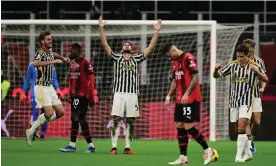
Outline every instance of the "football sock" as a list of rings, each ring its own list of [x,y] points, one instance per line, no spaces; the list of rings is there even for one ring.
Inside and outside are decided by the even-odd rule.
[[[250,149],[251,145],[251,135],[247,135],[247,142],[245,144],[244,151],[246,155],[250,155],[251,153]]]
[[[113,125],[111,129],[111,136],[112,144],[112,148],[117,148],[117,143],[120,132],[120,127],[118,121],[113,120]]]
[[[32,134],[43,124],[48,120],[46,119],[50,119],[47,117],[46,118],[46,113],[45,115],[44,113],[40,115],[37,120],[33,123],[31,128],[30,129],[32,133]]]
[[[71,142],[74,142],[75,143],[77,138],[79,127],[79,122],[77,121],[72,121],[71,128]]]
[[[251,128],[252,141],[253,140],[254,140],[255,137],[257,133],[260,126],[260,124],[253,124]]]
[[[177,135],[179,148],[180,150],[180,155],[184,155],[187,156],[187,150],[188,142],[188,138],[187,131],[183,128],[177,128],[178,133]]]
[[[130,145],[134,137],[134,121],[130,120],[128,122],[127,120],[127,125],[125,139],[125,148],[130,148]]]
[[[187,130],[189,134],[191,134],[194,139],[201,145],[204,150],[208,149],[209,147],[202,134],[200,133],[199,132],[195,127],[190,128],[192,129]]]
[[[242,158],[242,155],[245,145],[246,144],[248,139],[246,133],[245,135],[245,131],[241,132],[240,130],[238,133],[237,143],[237,147],[236,160],[238,160]]]
[[[86,121],[84,122],[79,123],[81,124],[82,133],[85,138],[87,143],[90,144],[88,143],[92,143],[92,139],[90,135],[89,126],[87,122]]]

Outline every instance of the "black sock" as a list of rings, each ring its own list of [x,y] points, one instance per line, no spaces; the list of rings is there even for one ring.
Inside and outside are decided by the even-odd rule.
[[[77,121],[72,121],[71,134],[71,142],[76,142],[77,134],[78,136],[79,122]]]
[[[81,127],[83,136],[85,137],[86,141],[88,144],[91,143],[92,143],[92,139],[90,135],[89,126],[87,122],[81,122]]]
[[[199,132],[195,127],[190,128],[192,129],[187,130],[189,134],[191,134],[194,139],[201,145],[204,150],[208,149],[208,147],[209,147],[202,134],[200,133]]]
[[[177,128],[178,133],[177,135],[180,152],[180,155],[184,155],[187,156],[187,150],[188,142],[188,138],[187,131],[183,128]]]
[[[251,134],[253,137],[253,139],[256,135],[260,126],[260,124],[253,124],[251,128]]]

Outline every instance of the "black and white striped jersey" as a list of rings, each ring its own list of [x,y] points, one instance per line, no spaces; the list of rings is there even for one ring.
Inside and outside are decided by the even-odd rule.
[[[258,76],[249,67],[250,64],[254,64],[258,69],[261,73],[264,73],[263,69],[257,64],[252,60],[248,60],[250,61],[245,65],[241,65],[238,61],[239,60],[236,60],[229,63],[225,66],[219,70],[220,74],[224,77],[228,75],[230,75],[231,82],[230,103],[230,107],[233,108],[239,107],[243,105],[251,106],[254,96],[254,92],[256,84],[256,79],[257,81]]]
[[[261,80],[257,79],[255,88],[254,93],[254,97],[259,98],[261,98],[262,97],[262,93],[259,92],[260,86],[260,81]],[[264,72],[266,72],[266,70],[264,62],[262,59],[256,56],[254,56],[254,58],[252,60],[261,67]]]
[[[54,65],[52,64],[48,65],[42,66],[41,67],[37,67],[37,78],[36,85],[48,86],[53,85],[53,75]],[[52,61],[54,60],[54,56],[52,52],[53,51],[47,52],[41,48],[39,49],[38,49],[35,55],[35,60],[42,61]]]
[[[114,71],[113,92],[118,92],[129,93],[138,94],[139,92],[139,63],[140,63],[146,59],[144,55],[145,54],[132,55],[129,60],[125,60],[123,56],[123,55],[112,52],[111,55],[114,65]]]

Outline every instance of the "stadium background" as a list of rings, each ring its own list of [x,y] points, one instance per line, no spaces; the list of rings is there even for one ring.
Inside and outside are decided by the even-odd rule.
[[[166,20],[198,20],[198,13],[202,14],[203,20],[214,19],[221,23],[239,24],[253,23],[256,19],[257,13],[260,23],[276,21],[275,2],[211,2],[211,6],[209,2],[157,2],[158,9],[156,14],[154,2],[67,2],[49,2],[47,11],[47,2],[9,2],[2,2],[2,10],[1,15],[2,19],[30,19],[31,16],[37,19],[86,19],[88,13],[90,19],[97,20],[102,11],[105,19],[120,20],[138,20],[142,19],[142,13],[146,13],[147,19],[152,20],[157,17]],[[5,122],[10,133],[10,137],[24,137],[24,131],[28,126],[31,109],[29,103],[21,104],[18,102],[21,89],[29,60],[28,49],[28,45],[20,45],[10,42],[7,45],[4,34],[2,35],[1,50],[1,64],[2,80],[8,79],[11,83],[8,95],[1,103],[1,119],[3,120],[11,108],[15,111]],[[274,109],[276,105],[276,72],[275,61],[276,47],[275,42],[276,28],[275,24],[267,26],[260,25],[259,29],[260,41],[260,55],[265,61],[270,82],[264,94],[263,101],[263,107],[264,111],[262,119],[262,125],[257,140],[276,140],[276,134],[273,128],[275,124],[274,117],[276,117],[276,113]],[[90,112],[89,121],[92,128],[92,136],[101,138],[104,134],[108,139],[109,135],[106,126],[109,119],[109,113],[112,102],[111,86],[112,80],[112,67],[107,67],[102,71],[96,71],[97,87],[99,100],[99,104]],[[159,119],[158,114],[153,114],[158,117],[151,118],[146,116],[158,99],[148,97],[151,92],[144,90],[153,87],[158,87],[159,83],[154,80],[150,80],[151,84],[147,85],[141,87],[142,99],[152,103],[144,106],[141,100],[141,110],[147,118],[140,118],[138,124],[148,124],[141,126],[137,125],[136,130],[136,138],[162,138],[175,139],[174,128],[162,128],[164,136],[153,135],[159,131],[154,131],[150,128],[151,124],[156,124],[155,120]],[[58,121],[51,124],[45,137],[68,137],[70,130],[70,117],[65,115],[64,120],[69,123],[60,125]],[[58,73],[60,88],[66,93],[67,82],[64,80],[67,68],[64,64],[56,67]],[[106,66],[111,66],[111,62],[103,55],[96,56],[95,54],[91,54],[91,58],[95,69],[99,68],[104,60]],[[249,29],[241,35],[239,42],[246,38],[254,38],[253,29]],[[208,132],[209,118],[198,126],[204,131],[204,135],[208,137],[209,131]],[[68,45],[63,44],[63,50],[56,50],[66,56],[68,49]],[[154,60],[149,60],[148,67],[153,67],[158,70]],[[99,48],[94,52],[99,52],[100,48],[99,41],[95,41],[93,48]],[[60,49],[61,42],[54,38],[54,45]],[[235,134],[230,129],[230,139],[236,139]],[[168,120],[162,124],[169,127],[172,122]],[[69,131],[66,133],[60,133],[52,132],[53,130],[58,131]],[[208,110],[201,115],[208,118]],[[167,113],[168,119],[172,119],[172,114]],[[122,42],[119,40],[112,43],[115,44]],[[97,120],[102,117],[106,118],[102,121]],[[165,137],[167,131],[171,137]],[[160,94],[159,99],[167,94]],[[135,47],[139,51],[139,43]],[[68,103],[64,102],[68,111]],[[22,51],[18,52],[18,46]],[[4,131],[2,137],[6,137]],[[12,64],[9,68],[7,64]],[[4,30],[5,26],[0,28]],[[168,80],[166,85],[169,86]],[[102,110],[100,114],[98,110]],[[161,58],[158,60],[165,60]]]

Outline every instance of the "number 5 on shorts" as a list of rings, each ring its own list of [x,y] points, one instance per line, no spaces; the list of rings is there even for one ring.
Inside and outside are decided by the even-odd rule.
[[[183,107],[183,115],[189,115],[187,116],[191,115],[191,107]]]

